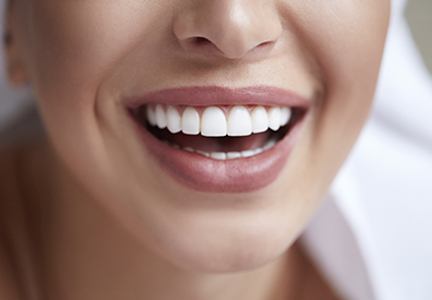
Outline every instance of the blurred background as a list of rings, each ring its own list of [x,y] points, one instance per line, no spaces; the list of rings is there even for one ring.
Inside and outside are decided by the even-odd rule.
[[[406,16],[410,25],[412,32],[414,38],[417,44],[424,59],[425,63],[428,67],[430,72],[432,73],[432,0],[409,0],[406,12]]]

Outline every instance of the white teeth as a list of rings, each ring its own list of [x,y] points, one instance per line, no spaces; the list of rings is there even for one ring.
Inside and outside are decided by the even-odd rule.
[[[277,131],[280,128],[281,124],[281,111],[279,107],[273,107],[269,109],[269,126],[273,131]]]
[[[291,109],[287,107],[283,107],[282,109],[281,107],[281,126],[284,126],[288,124],[291,119],[292,113]]]
[[[268,150],[274,146],[277,142],[276,140],[271,140],[267,142],[263,147],[263,151],[264,151]]]
[[[228,119],[228,131],[227,129],[228,136],[247,136],[252,134],[252,122],[251,117],[249,111],[245,107],[241,106],[234,106],[230,111]]]
[[[245,150],[247,151],[242,151],[241,153],[243,158],[244,157],[250,157],[255,155],[255,151],[253,150]]]
[[[218,160],[226,160],[227,156],[225,152],[212,152],[210,155],[211,158]]]
[[[253,133],[257,133],[264,132],[268,130],[269,122],[268,115],[266,109],[263,107],[259,106],[259,107],[254,108],[251,114],[252,122],[252,129]]]
[[[153,126],[157,125],[156,124],[156,117],[154,109],[150,106],[147,106],[146,111],[146,116],[149,123]]]
[[[185,151],[194,153],[199,154],[208,158],[219,160],[228,160],[242,158],[247,158],[255,156],[268,150],[275,146],[277,140],[269,140],[263,147],[255,148],[257,149],[246,150],[239,152],[206,152],[201,150],[197,150],[190,147],[180,148]],[[181,147],[173,144],[172,146],[178,149]]]
[[[210,157],[211,155],[211,153],[205,152],[200,150],[196,150],[197,153],[207,157]]]
[[[167,113],[167,124],[168,130],[172,133],[176,133],[180,132],[182,127],[181,124],[181,119],[180,115],[175,107],[171,106],[168,106]]]
[[[191,107],[187,107],[184,111],[182,117],[181,123],[182,127],[182,132],[185,134],[194,135],[198,135],[200,132],[200,117],[198,113],[195,109]]]
[[[161,106],[163,105],[158,104],[155,111],[156,119],[157,126],[161,129],[165,128],[167,125],[167,120],[165,112],[163,107]]]
[[[150,106],[146,107],[146,114],[148,121],[151,125],[163,128],[168,127],[169,132],[176,133],[181,131],[186,134],[193,134],[195,135],[200,133],[204,136],[224,136],[232,134],[234,136],[249,135],[253,132],[265,132],[269,127],[274,130],[289,123],[292,113],[291,108],[271,108],[268,112],[262,107],[255,107],[250,114],[246,108],[242,106],[238,106],[231,109],[228,122],[222,109],[215,107],[209,107],[205,109],[201,118],[197,110],[191,107],[187,107],[184,111],[181,117],[176,108],[168,105],[166,113],[162,105]],[[207,152],[189,147],[183,147],[166,141],[167,144],[176,149],[198,154],[211,159],[218,160],[227,160],[252,157],[268,150],[275,146],[277,142],[275,139],[270,139],[264,146],[239,152]]]
[[[227,123],[225,115],[222,109],[215,107],[207,107],[204,111],[201,117],[201,135],[209,137],[222,137],[227,135]]]
[[[287,125],[290,121],[292,117],[292,110],[288,107],[271,107],[267,109],[262,106],[257,106],[253,108],[249,109],[244,106],[235,106],[225,112],[222,108],[214,106],[208,107],[202,111],[201,116],[197,109],[190,107],[186,107],[181,115],[179,109],[170,105],[165,109],[163,105],[160,104],[156,105],[148,105],[145,112],[149,125],[156,126],[161,129],[167,128],[173,134],[180,132],[189,135],[196,135],[200,134],[207,137],[217,137],[230,136],[235,137],[248,136],[254,133],[259,133],[266,132],[269,128],[275,132],[281,127]]]
[[[258,148],[254,150],[252,151],[254,151],[254,155],[260,154],[260,153],[264,151],[264,149],[262,148]]]
[[[233,159],[242,157],[242,154],[239,152],[228,152],[227,155],[227,159]]]

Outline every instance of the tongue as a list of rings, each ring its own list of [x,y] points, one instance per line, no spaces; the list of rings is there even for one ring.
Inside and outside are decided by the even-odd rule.
[[[239,152],[256,148],[261,147],[268,141],[270,134],[265,132],[244,137],[205,137],[198,135],[186,135],[182,133],[173,134],[165,130],[159,132],[158,136],[162,139],[178,145],[184,148],[187,147],[207,152]]]

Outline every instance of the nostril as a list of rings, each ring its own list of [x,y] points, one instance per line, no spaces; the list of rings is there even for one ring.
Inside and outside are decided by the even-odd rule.
[[[180,42],[182,46],[185,50],[197,53],[224,56],[228,58],[239,58],[244,56],[249,52],[253,52],[258,55],[263,55],[271,50],[275,44],[275,41],[271,40],[267,40],[258,44],[242,47],[242,45],[236,46],[234,42],[229,48],[227,46],[223,51],[210,39],[203,36],[194,36],[181,40]],[[241,52],[238,50],[246,50],[246,52]]]
[[[213,42],[208,39],[204,37],[196,36],[198,37],[194,37],[190,38],[190,42],[194,45],[199,46],[214,45]],[[271,46],[274,42],[272,41],[265,41],[256,46],[256,48],[263,48]]]
[[[204,37],[193,37],[192,39],[192,43],[198,46],[202,45],[211,44],[212,42],[208,39]]]
[[[263,42],[256,46],[258,47],[255,48],[263,48],[269,46],[270,46],[275,42],[271,41],[265,41],[267,42]]]
[[[276,44],[275,41],[266,41],[257,45],[253,50],[258,51],[264,53],[271,50],[275,45]]]
[[[213,53],[219,53],[221,52],[219,48],[209,39],[205,37],[199,36],[195,36],[187,39],[183,41],[183,46],[190,50],[208,54]]]

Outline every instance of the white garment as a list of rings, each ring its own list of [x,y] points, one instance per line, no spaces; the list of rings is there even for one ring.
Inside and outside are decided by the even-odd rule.
[[[432,300],[432,175],[432,82],[417,53],[402,15],[405,0],[393,0],[393,17],[373,114],[353,152],[336,179],[329,194],[329,199],[316,216],[301,237],[313,257],[331,283],[346,299],[359,300]],[[28,91],[12,91],[6,88],[4,72],[0,71],[0,129],[6,117],[11,116],[28,100],[22,100]]]

